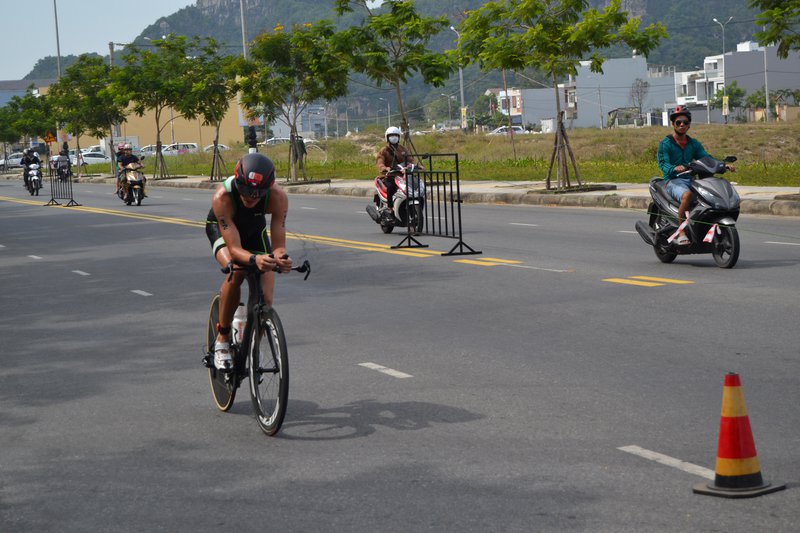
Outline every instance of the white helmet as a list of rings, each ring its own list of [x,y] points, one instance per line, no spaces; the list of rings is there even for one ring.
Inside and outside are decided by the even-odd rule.
[[[388,128],[387,128],[385,132],[385,136],[384,136],[387,142],[391,142],[388,138],[393,135],[397,136],[397,141],[392,144],[396,144],[399,140],[401,136],[401,131],[398,127],[392,126]]]

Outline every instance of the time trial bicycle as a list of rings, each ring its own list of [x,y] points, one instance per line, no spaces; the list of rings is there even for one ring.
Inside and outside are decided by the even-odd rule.
[[[265,434],[272,436],[279,431],[286,413],[289,387],[289,367],[286,340],[281,322],[274,308],[265,302],[260,280],[262,272],[255,266],[241,266],[231,263],[221,271],[231,279],[235,271],[244,271],[249,290],[246,308],[246,323],[240,340],[232,330],[231,343],[233,366],[231,370],[218,370],[214,364],[214,347],[218,331],[220,299],[219,293],[212,300],[208,320],[206,352],[202,362],[208,369],[213,399],[218,409],[225,413],[232,407],[237,389],[243,380],[249,379],[250,394],[258,425]],[[293,270],[305,274],[304,281],[310,275],[311,267],[307,260]]]

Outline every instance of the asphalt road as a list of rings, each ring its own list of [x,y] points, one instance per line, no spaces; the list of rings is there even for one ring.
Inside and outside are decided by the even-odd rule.
[[[0,531],[796,531],[800,529],[799,335],[800,219],[744,216],[738,221],[743,250],[736,269],[719,270],[710,256],[679,257],[672,265],[662,265],[632,229],[643,214],[636,211],[464,205],[464,242],[480,255],[442,256],[455,243],[450,239],[419,237],[429,248],[393,250],[403,235],[384,235],[364,212],[364,199],[291,195],[288,246],[295,260],[309,259],[314,271],[306,282],[298,274],[279,277],[275,303],[287,332],[292,376],[288,415],[278,438],[264,437],[253,420],[247,388],[241,389],[231,413],[214,409],[205,370],[200,364],[208,305],[221,280],[203,231],[211,191],[153,188],[142,207],[125,207],[106,185],[76,185],[76,208],[44,208],[47,197],[32,201],[17,182],[0,182],[3,365],[0,381]],[[692,486],[714,472],[724,374],[739,372],[765,480],[788,483],[788,490],[750,500],[727,500],[692,494]],[[629,452],[633,446],[668,457],[660,463]]]

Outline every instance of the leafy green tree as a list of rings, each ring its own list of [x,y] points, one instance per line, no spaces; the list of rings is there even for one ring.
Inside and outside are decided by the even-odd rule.
[[[723,106],[723,96],[727,95],[728,99],[728,107],[730,110],[741,108],[744,102],[746,93],[745,89],[739,87],[737,81],[734,80],[724,88],[719,88],[709,103],[710,107],[717,109],[721,109]]]
[[[34,138],[45,137],[48,132],[53,132],[56,124],[47,95],[35,94],[32,84],[26,91],[23,97],[13,96],[7,105],[13,117],[12,127],[22,136]]]
[[[8,152],[8,144],[17,143],[21,136],[20,132],[16,128],[15,122],[16,116],[12,109],[8,106],[0,107],[0,140],[3,144],[3,158],[7,160]]]
[[[667,33],[659,22],[640,30],[640,18],[630,18],[621,8],[621,0],[611,0],[603,11],[589,8],[589,0],[499,0],[486,3],[477,10],[470,12],[460,26],[459,52],[463,60],[479,63],[484,69],[503,69],[518,71],[531,67],[549,73],[555,91],[557,118],[556,142],[547,179],[548,189],[553,165],[557,158],[557,175],[560,188],[562,170],[565,185],[570,186],[564,149],[568,151],[579,185],[580,180],[564,126],[557,85],[559,80],[576,72],[581,60],[588,59],[592,72],[601,72],[604,59],[601,52],[612,45],[623,43],[646,56]]]
[[[321,21],[314,24],[295,25],[289,33],[279,26],[271,33],[262,33],[252,42],[250,50],[251,60],[242,64],[240,83],[242,104],[251,111],[263,112],[268,118],[281,117],[290,128],[290,181],[297,181],[298,152],[296,147],[297,123],[299,116],[308,105],[318,100],[332,101],[347,94],[347,79],[348,71],[346,59],[336,44],[336,32],[329,21]]]
[[[64,123],[67,129],[75,136],[77,152],[80,151],[80,136],[87,134],[96,137],[105,137],[106,132],[110,132],[112,124],[121,122],[125,118],[123,106],[115,102],[113,93],[109,88],[111,67],[98,56],[81,55],[78,60],[65,70],[64,75],[50,87],[48,95],[50,99],[53,111],[59,123]],[[80,164],[78,170],[79,176],[81,171]]]
[[[791,99],[792,105],[798,105],[800,102],[800,89],[780,89],[775,91],[775,96],[779,98],[783,99],[784,102],[789,103]]]
[[[410,141],[408,119],[402,93],[402,87],[414,73],[420,74],[426,84],[441,87],[456,68],[454,62],[444,54],[431,51],[429,44],[432,38],[448,26],[449,22],[445,16],[435,17],[425,17],[418,12],[412,0],[383,1],[380,10],[373,10],[369,0],[335,0],[335,9],[338,15],[354,11],[355,5],[366,14],[360,26],[354,26],[342,32],[342,46],[348,51],[352,69],[365,75],[379,86],[386,84],[394,87],[406,143]]]
[[[128,106],[139,116],[143,116],[148,109],[153,111],[156,128],[156,151],[154,170],[154,177],[168,177],[168,173],[162,151],[161,134],[163,129],[169,122],[164,120],[164,113],[170,108],[183,112],[191,112],[195,103],[192,98],[193,72],[193,59],[191,55],[199,46],[199,40],[196,36],[189,42],[186,37],[170,34],[164,39],[152,41],[154,49],[141,49],[131,46],[123,56],[123,65],[113,71],[111,89],[118,104]]]
[[[757,16],[756,24],[762,27],[762,30],[753,35],[761,44],[777,44],[777,52],[778,56],[785,59],[791,50],[800,50],[800,7],[800,0],[750,0],[749,4],[751,8],[761,9],[762,13]]]
[[[219,179],[225,174],[218,146],[220,125],[230,107],[230,103],[238,91],[237,70],[240,62],[238,57],[220,55],[218,43],[212,39],[205,39],[193,59],[188,75],[192,83],[190,92],[179,107],[184,117],[191,118],[202,117],[204,125],[212,125],[215,130],[211,175],[212,179]]]

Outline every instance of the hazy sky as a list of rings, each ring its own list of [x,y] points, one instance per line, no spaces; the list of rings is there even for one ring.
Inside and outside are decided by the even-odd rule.
[[[128,43],[159,18],[172,14],[184,7],[196,4],[190,0],[55,0],[58,13],[59,43],[62,56],[93,52],[106,56],[109,51],[108,42]],[[54,0],[0,0],[0,16],[3,22],[0,32],[0,80],[20,80],[31,71],[38,60],[48,55],[57,56],[55,31]]]

